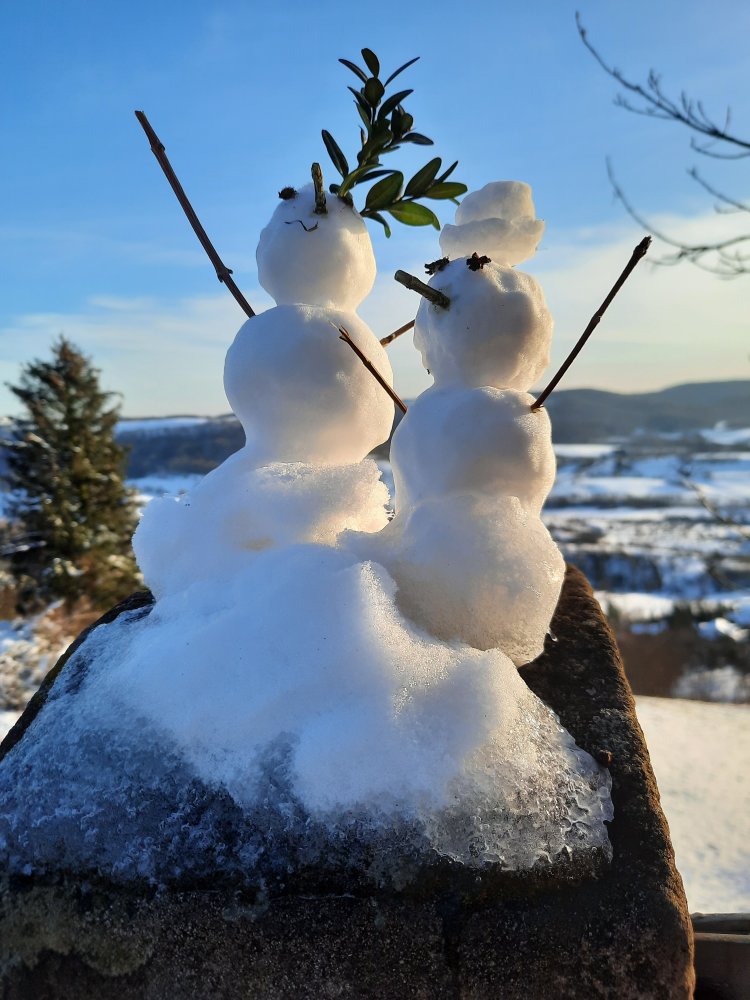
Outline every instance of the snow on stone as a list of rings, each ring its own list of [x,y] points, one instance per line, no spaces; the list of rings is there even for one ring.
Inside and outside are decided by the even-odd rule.
[[[544,222],[536,218],[530,187],[525,183],[514,181],[499,181],[489,183],[479,190],[466,195],[456,212],[456,225],[444,225],[440,235],[441,251],[450,258],[468,257],[474,252],[490,256],[495,263],[510,266],[518,264],[533,256],[544,232]]]
[[[376,272],[375,260],[369,235],[364,222],[356,210],[337,197],[327,196],[325,214],[316,215],[314,189],[311,183],[297,191],[295,197],[280,202],[267,226],[261,232],[256,254],[260,284],[279,304],[305,303],[344,310],[354,310],[372,290]]]
[[[358,461],[389,437],[393,419],[393,402],[338,333],[342,326],[389,384],[393,381],[389,359],[374,333],[356,314],[309,305],[281,305],[248,320],[239,331],[227,354],[224,375],[225,392],[235,413],[242,424],[257,465],[273,462],[318,462],[326,464],[345,464]]]
[[[531,413],[532,396],[513,390],[488,387],[473,389],[435,386],[423,392],[414,402],[394,434],[391,447],[391,458],[400,508],[409,507],[426,499],[457,493],[516,496],[536,513],[540,511],[555,479],[555,458],[550,438],[550,420],[545,408]]]
[[[491,386],[529,391],[548,365],[553,323],[541,287],[531,276],[493,263],[473,271],[463,258],[451,262],[430,279],[429,285],[449,296],[450,305],[447,309],[423,299],[415,321],[414,342],[421,354],[424,367],[434,376],[437,385],[460,384],[466,387]]]
[[[70,661],[34,725],[34,737],[21,740],[3,763],[10,773],[0,805],[0,846],[9,870],[86,869],[120,879],[167,880],[176,874],[237,873],[240,879],[285,873],[289,865],[322,861],[356,830],[361,841],[389,840],[384,865],[401,866],[404,857],[440,854],[477,867],[493,861],[507,868],[524,868],[579,848],[609,848],[604,821],[610,818],[609,775],[581,750],[524,683],[503,652],[437,642],[405,619],[394,602],[395,585],[383,568],[325,546],[304,545],[265,551],[221,587],[196,582],[189,591],[159,600],[150,614],[132,613],[100,629]],[[230,834],[217,840],[217,826]]]
[[[750,706],[721,705],[640,696],[636,700],[638,717],[645,734],[676,856],[677,865],[684,881],[689,907],[692,912],[750,912],[750,773],[746,764],[750,756]]]

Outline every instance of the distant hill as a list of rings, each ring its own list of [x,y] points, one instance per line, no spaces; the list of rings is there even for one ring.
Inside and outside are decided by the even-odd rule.
[[[557,390],[547,405],[552,420],[554,440],[559,443],[597,442],[627,437],[638,431],[648,434],[687,433],[724,423],[729,427],[750,427],[750,380],[681,384],[658,392],[629,394],[589,389]],[[133,478],[157,474],[207,473],[244,444],[244,433],[233,414],[212,418],[181,416],[120,421],[118,438],[130,448],[128,475]],[[0,441],[11,432],[12,422],[0,420]],[[386,444],[377,452],[385,458],[388,449]],[[0,446],[0,476],[2,472],[2,450]]]
[[[547,406],[553,425],[553,440],[562,443],[592,442],[628,436],[638,431],[657,434],[668,433],[682,433],[711,427],[723,422],[729,427],[750,427],[750,380],[728,381],[684,384],[655,392],[631,394],[617,393],[590,389],[560,390],[552,395]]]

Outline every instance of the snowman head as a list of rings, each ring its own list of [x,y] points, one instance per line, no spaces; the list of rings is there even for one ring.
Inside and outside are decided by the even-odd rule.
[[[285,188],[281,193],[281,200],[268,224],[261,233],[256,253],[260,285],[280,304],[302,303],[344,310],[354,310],[370,292],[375,279],[376,267],[371,241],[364,222],[356,210],[343,199],[333,196],[327,197],[325,213],[317,213],[314,184],[309,184],[299,189]]]
[[[548,364],[553,323],[541,288],[531,276],[476,255],[446,262],[431,278],[429,285],[445,294],[451,302],[447,308],[423,300],[416,316],[414,342],[422,357],[423,364],[433,376],[437,386],[479,387],[483,386],[506,387],[524,391],[531,389]]]

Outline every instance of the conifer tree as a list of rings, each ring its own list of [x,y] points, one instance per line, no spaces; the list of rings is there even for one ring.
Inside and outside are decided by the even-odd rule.
[[[98,369],[69,341],[62,336],[53,346],[52,361],[35,360],[24,367],[18,384],[8,386],[25,408],[8,449],[8,476],[13,494],[11,513],[19,533],[10,555],[10,568],[17,582],[19,610],[27,611],[61,598],[69,608],[85,596],[100,608],[130,593],[139,580],[129,541],[136,523],[133,499],[124,482],[126,450],[115,442],[114,432],[120,411],[113,394],[100,389]]]

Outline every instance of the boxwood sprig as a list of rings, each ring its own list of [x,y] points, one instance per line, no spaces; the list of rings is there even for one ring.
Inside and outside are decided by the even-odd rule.
[[[372,50],[365,48],[361,50],[366,70],[347,59],[338,60],[360,80],[360,89],[349,86],[362,126],[360,132],[361,147],[357,154],[357,166],[352,170],[339,145],[327,130],[322,130],[322,137],[331,161],[342,179],[340,183],[330,185],[330,191],[351,203],[351,192],[356,186],[377,180],[368,191],[360,214],[383,225],[387,237],[391,235],[391,229],[383,214],[387,213],[399,222],[414,226],[431,225],[438,230],[441,224],[434,212],[419,200],[425,199],[454,201],[468,190],[466,184],[448,180],[457,165],[458,160],[441,173],[442,161],[439,157],[432,158],[406,182],[403,173],[394,169],[381,168],[380,157],[399,149],[405,143],[427,146],[433,144],[433,139],[413,130],[414,118],[404,110],[403,103],[413,90],[400,90],[386,97],[386,90],[395,78],[420,58],[413,58],[394,71],[383,83],[380,79],[380,62]]]

